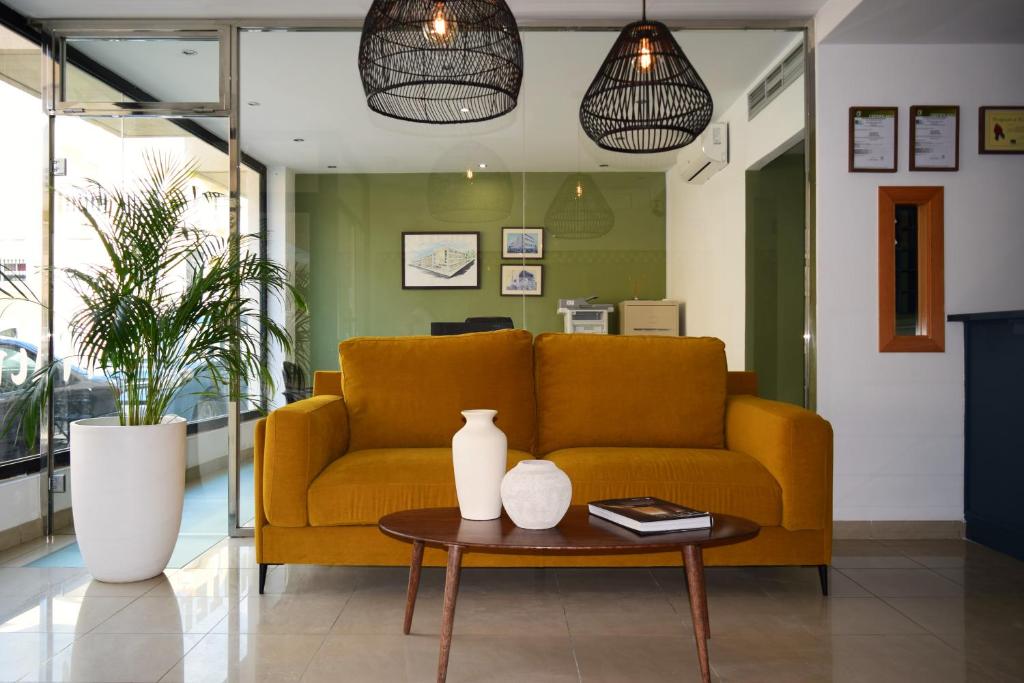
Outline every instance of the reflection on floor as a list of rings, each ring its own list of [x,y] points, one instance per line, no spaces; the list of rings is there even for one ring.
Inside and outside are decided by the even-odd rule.
[[[228,520],[227,502],[228,490],[228,478],[226,469],[203,478],[189,481],[186,486],[181,527],[176,545],[168,565],[169,568],[182,568],[226,537]],[[60,536],[50,552],[30,562],[28,566],[39,567],[76,568],[85,566],[78,546],[72,536]],[[252,524],[252,513],[254,509],[252,461],[243,463],[240,472],[240,510],[248,525]]]
[[[270,569],[266,595],[259,597],[253,539],[226,539],[183,568],[135,585],[91,582],[84,570],[23,567],[39,543],[0,556],[0,678],[27,681],[346,681],[399,682],[435,680],[444,570],[425,568],[411,636],[401,635],[407,572],[404,568],[283,566]],[[831,577],[833,597],[821,597],[814,568],[709,568],[708,577],[713,679],[717,681],[956,682],[1019,681],[1024,677],[1024,563],[973,544],[960,541],[837,541]],[[655,682],[700,680],[682,574],[679,568],[637,569],[534,570],[466,569],[458,602],[448,682]]]

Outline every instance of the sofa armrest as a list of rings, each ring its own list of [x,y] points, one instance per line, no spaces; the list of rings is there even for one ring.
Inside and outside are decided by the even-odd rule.
[[[262,453],[256,455],[261,462],[262,480],[256,484],[262,488],[263,512],[268,522],[274,526],[299,527],[308,525],[307,496],[310,484],[327,465],[343,455],[347,448],[349,435],[347,410],[342,397],[325,395],[310,398],[286,405],[271,412],[267,419]]]
[[[788,530],[823,529],[831,531],[832,515],[832,457],[833,437],[831,425],[812,411],[793,405],[745,395],[728,396],[726,411],[726,447],[752,456],[764,465],[778,482],[782,490],[782,526]]]

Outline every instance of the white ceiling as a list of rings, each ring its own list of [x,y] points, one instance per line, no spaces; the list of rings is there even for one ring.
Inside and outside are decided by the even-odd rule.
[[[975,43],[1004,44],[1024,43],[1024,0],[862,0],[826,38],[824,42],[842,44],[966,44]]]
[[[4,0],[15,10],[33,18],[250,18],[308,18],[312,17],[363,20],[370,5],[369,0],[216,0],[55,0]],[[826,0],[648,0],[648,16],[662,20],[715,19],[811,18]],[[641,0],[507,0],[520,24],[569,20],[600,21],[625,21],[636,17],[640,11]]]
[[[357,70],[358,31],[336,32],[253,32],[243,34],[241,45],[242,102],[259,102],[259,106],[244,106],[241,117],[241,139],[244,150],[268,165],[285,165],[303,172],[459,172],[485,162],[488,170],[566,171],[578,167],[585,170],[664,170],[673,164],[677,153],[630,155],[602,151],[587,139],[578,125],[578,104],[617,33],[613,32],[528,31],[522,34],[524,46],[524,79],[518,107],[511,114],[489,122],[451,126],[434,126],[395,121],[368,110]],[[791,31],[678,31],[675,36],[713,94],[717,115],[745,94],[748,86],[801,38]],[[197,56],[183,56],[178,46],[156,50],[144,44],[125,42],[82,48],[106,66],[159,97],[174,100],[206,80],[198,72],[213,73],[216,52],[199,44]],[[199,122],[225,138],[228,132],[225,120],[203,119]]]

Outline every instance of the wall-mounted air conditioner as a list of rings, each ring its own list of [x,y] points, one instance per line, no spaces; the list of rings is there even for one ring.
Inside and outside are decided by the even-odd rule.
[[[679,172],[687,183],[702,184],[728,164],[728,123],[711,123],[698,139],[680,151],[678,159]]]

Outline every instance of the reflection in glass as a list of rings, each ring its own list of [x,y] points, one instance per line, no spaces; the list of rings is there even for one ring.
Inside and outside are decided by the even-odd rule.
[[[559,238],[578,239],[589,239],[599,237],[611,231],[615,223],[615,214],[590,174],[568,174],[557,192],[545,216],[547,227],[553,235]]]
[[[918,260],[918,207],[914,204],[897,204],[895,208],[895,242],[894,246],[895,268],[895,298],[896,336],[914,336],[919,334]]]

